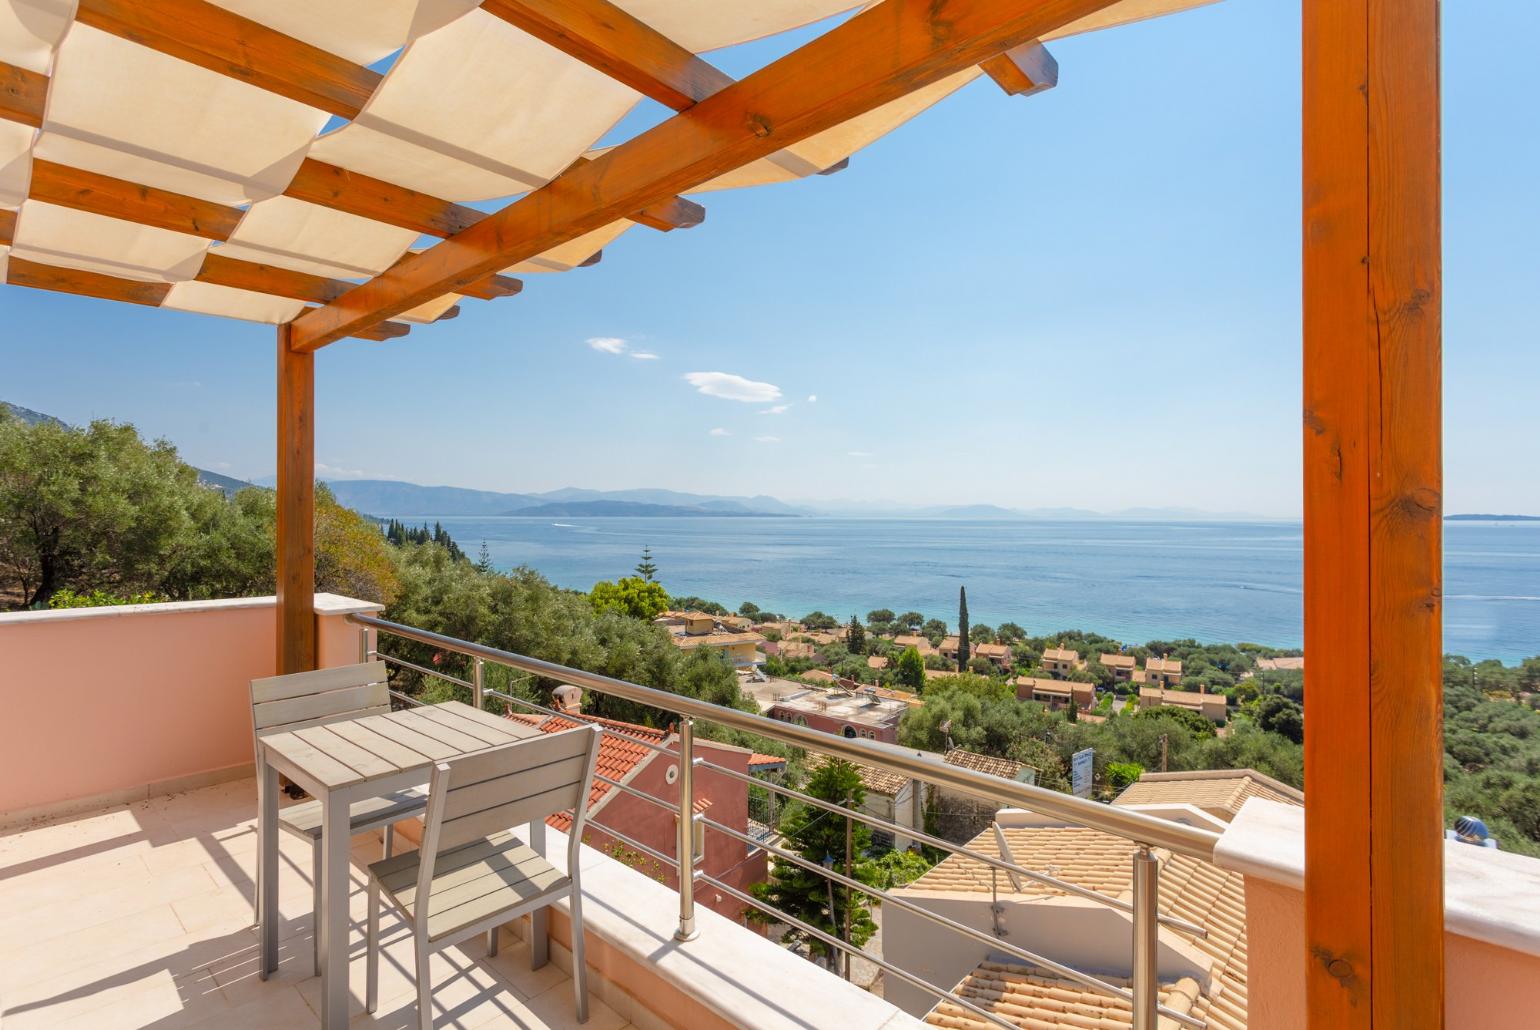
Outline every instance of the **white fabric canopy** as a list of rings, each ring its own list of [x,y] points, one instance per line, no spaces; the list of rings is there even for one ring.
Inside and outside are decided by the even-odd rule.
[[[75,0],[8,0],[0,5],[0,61],[40,73],[47,73],[55,48],[74,18],[76,6]]]
[[[418,237],[416,232],[282,196],[252,204],[228,241],[218,248],[222,255],[328,277],[353,278],[372,276],[386,269],[411,247]]]
[[[305,310],[306,305],[301,302],[243,290],[194,281],[174,284],[160,306],[166,308],[249,321],[277,324],[292,320]]]
[[[143,281],[172,282],[196,276],[209,243],[205,239],[37,201],[28,201],[19,211],[14,241],[14,255],[34,261]]]

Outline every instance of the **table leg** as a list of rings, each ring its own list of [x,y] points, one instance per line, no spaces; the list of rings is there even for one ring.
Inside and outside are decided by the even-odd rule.
[[[322,1027],[335,1030],[346,1027],[349,1019],[348,915],[350,834],[349,804],[330,791],[322,797],[323,813],[322,910],[319,916],[322,990]]]
[[[258,823],[259,843],[256,886],[260,947],[259,973],[264,980],[278,968],[278,884],[279,878],[278,855],[279,784],[277,771],[265,763],[260,763],[258,783],[259,816]]]
[[[549,962],[549,906],[543,906],[530,913],[530,935],[531,969],[540,969]],[[537,819],[529,824],[530,846],[538,855],[545,856],[546,826],[545,821]]]

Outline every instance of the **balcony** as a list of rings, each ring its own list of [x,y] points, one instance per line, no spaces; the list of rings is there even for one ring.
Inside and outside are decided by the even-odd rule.
[[[715,791],[753,779],[719,747],[664,733],[645,740],[662,759],[650,772],[609,777],[607,836],[657,864],[643,872],[605,846],[583,849],[587,960],[593,999],[588,1027],[667,1026],[1009,1027],[1059,1025],[1297,1028],[1304,1025],[1302,797],[1239,773],[1149,775],[1110,807],[1092,804],[875,742],[843,739],[568,669],[558,672],[585,687],[675,707],[684,718],[721,722],[995,804],[994,825],[963,845],[858,810],[850,817],[948,849],[953,855],[909,887],[880,892],[883,948],[859,952],[880,971],[873,992],[848,983],[736,920],[743,884],[720,872],[712,848],[799,861]],[[313,976],[309,848],[281,834],[279,972],[260,980],[253,903],[256,836],[248,680],[273,673],[274,599],[1,615],[0,727],[0,1015],[5,1027],[281,1027],[319,1025],[320,981]],[[1517,1027],[1540,1001],[1540,862],[1448,844],[1448,1026]],[[572,1026],[570,928],[559,908],[544,939],[524,919],[502,927],[496,956],[475,940],[433,959],[436,1026]],[[379,1010],[363,1013],[364,864],[379,856],[379,836],[355,837],[349,899],[352,1025],[408,1027],[418,1020],[406,926],[387,914]],[[378,621],[375,605],[318,595],[316,625],[322,664],[350,664],[365,652],[404,666],[387,648],[415,638],[474,659],[557,674],[540,662]],[[695,873],[684,881],[699,937],[676,941],[684,907],[673,853],[638,812],[678,806],[684,789],[692,799]],[[682,788],[665,774],[683,749],[696,756]],[[553,827],[544,846],[553,865],[565,863],[565,837]],[[532,950],[549,950],[550,963],[532,970]],[[815,870],[840,886],[838,870]]]

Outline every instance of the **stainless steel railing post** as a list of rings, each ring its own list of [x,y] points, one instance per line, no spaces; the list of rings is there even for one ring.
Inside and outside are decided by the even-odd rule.
[[[473,685],[472,689],[473,705],[478,711],[483,709],[484,691],[484,659],[477,657],[473,659]]]
[[[679,886],[679,925],[675,935],[677,941],[692,941],[697,935],[694,911],[694,888],[695,856],[694,852],[693,719],[684,717],[680,722],[678,775],[679,799],[676,852]]]
[[[1133,1030],[1156,1030],[1159,1004],[1158,943],[1158,903],[1159,863],[1147,846],[1140,846],[1133,858],[1133,935],[1132,958]]]
[[[374,650],[371,641],[372,634],[376,631],[370,626],[359,626],[359,663],[368,663],[373,656]]]

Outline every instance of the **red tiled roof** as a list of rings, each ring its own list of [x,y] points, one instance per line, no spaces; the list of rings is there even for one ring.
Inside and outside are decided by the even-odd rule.
[[[595,773],[617,780],[622,780],[656,752],[635,741],[661,746],[672,736],[665,730],[601,718],[594,718],[578,721],[561,717],[509,712],[507,718],[537,727],[544,733],[554,733],[575,728],[586,722],[600,725],[607,731],[602,735]],[[595,778],[589,797],[590,811],[612,790],[610,785]],[[565,832],[571,829],[572,821],[570,814],[559,813],[547,819],[548,825]]]
[[[785,764],[787,760],[781,757],[759,753],[752,753],[749,758],[748,765],[750,769],[760,766],[781,764]]]

